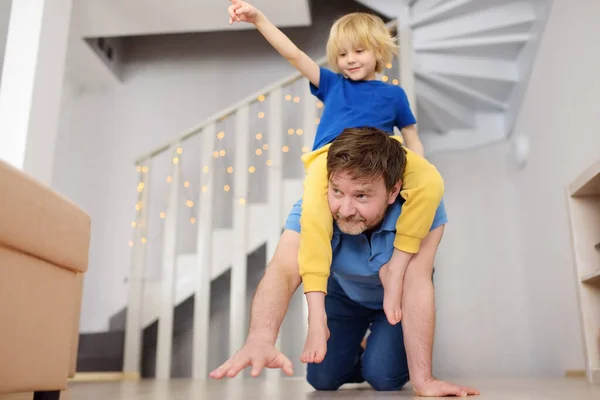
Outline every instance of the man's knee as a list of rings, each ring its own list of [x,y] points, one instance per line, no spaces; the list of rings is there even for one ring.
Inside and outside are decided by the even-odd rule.
[[[401,390],[409,380],[409,374],[407,373],[396,375],[395,376],[391,374],[383,368],[374,366],[363,366],[362,374],[366,382],[378,391],[394,391]]]
[[[307,372],[307,381],[315,390],[322,391],[334,391],[338,389],[342,384],[336,378],[332,378],[331,375],[323,373],[322,371],[314,371],[309,368]]]

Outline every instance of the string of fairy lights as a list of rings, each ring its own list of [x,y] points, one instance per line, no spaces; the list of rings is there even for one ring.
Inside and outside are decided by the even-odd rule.
[[[138,198],[135,206],[136,216],[136,220],[131,222],[131,228],[136,229],[139,227],[139,223],[142,213],[144,192],[147,188],[144,182],[149,172],[149,167],[145,165],[140,165],[136,167],[139,177],[137,188]],[[255,149],[255,156],[262,156],[264,153],[272,150],[268,143],[259,143]],[[172,164],[176,164],[180,163],[183,152],[183,147],[179,146],[175,150],[171,160]],[[284,101],[299,104],[301,100],[300,96],[289,94],[284,95]],[[289,128],[287,131],[288,136],[302,136],[305,130],[301,128]],[[213,150],[212,156],[216,159],[227,156],[227,152],[225,149]],[[193,209],[196,205],[193,200],[186,199],[184,203],[188,208]],[[260,132],[254,133],[254,138],[257,142],[261,142],[265,136]],[[225,131],[222,130],[216,134],[216,138],[221,142],[225,137]],[[248,173],[253,174],[257,172],[257,168],[253,165],[249,165],[247,169]],[[189,180],[184,180],[182,184],[185,189],[189,189],[193,186]],[[286,154],[290,152],[290,146],[284,144],[280,150]],[[225,168],[226,174],[233,174],[235,169],[230,165]],[[266,115],[265,111],[259,111],[256,115],[258,119],[264,119]],[[257,100],[260,104],[266,100],[266,96],[262,94],[257,97]],[[193,225],[198,222],[196,217],[192,215],[189,219],[189,223]],[[322,112],[324,105],[320,100],[316,104],[316,108]],[[140,237],[140,244],[147,244],[149,239],[145,236]],[[207,193],[209,188],[205,185],[201,185],[199,190],[203,193]],[[223,187],[223,192],[230,192],[232,188],[227,183]],[[164,210],[159,212],[159,218],[164,219],[168,216]],[[384,82],[388,82],[390,78],[384,74],[379,78]],[[170,185],[173,181],[173,177],[169,174],[165,180]],[[264,164],[268,167],[272,166],[272,159],[266,159]],[[301,148],[301,153],[306,153],[310,150],[306,145]],[[243,198],[239,198],[239,205],[245,205],[247,201]],[[209,172],[209,166],[205,165],[202,170],[204,174]],[[398,86],[399,80],[394,78],[391,83]],[[320,118],[316,116],[315,121],[316,126],[320,123]],[[392,69],[392,63],[388,63],[385,68]],[[131,248],[135,245],[133,240],[128,243]]]

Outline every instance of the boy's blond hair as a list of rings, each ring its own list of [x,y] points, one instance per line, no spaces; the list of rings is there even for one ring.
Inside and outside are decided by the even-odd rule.
[[[341,48],[345,46],[350,46],[354,48],[361,47],[369,49],[374,52],[376,59],[376,72],[381,73],[386,65],[392,61],[393,56],[397,54],[397,46],[394,39],[391,35],[381,18],[371,14],[358,12],[345,15],[337,20],[331,28],[329,37],[326,48],[328,61],[331,67],[335,72],[339,72],[337,60]]]

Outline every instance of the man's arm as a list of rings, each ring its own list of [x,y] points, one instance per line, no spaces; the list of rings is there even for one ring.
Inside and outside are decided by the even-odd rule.
[[[403,324],[404,338],[411,382],[416,393],[420,396],[433,397],[453,395],[457,396],[476,395],[480,394],[477,390],[437,380],[432,374],[432,356],[435,320],[434,297],[434,290],[432,280],[434,258],[444,230],[444,225],[430,232],[423,241],[419,252],[410,260],[404,279],[403,302]]]
[[[210,377],[217,379],[225,377],[235,377],[239,372],[247,367],[252,366],[252,376],[258,376],[264,367],[273,368],[281,368],[290,377],[293,373],[291,361],[274,347],[280,327],[288,308],[291,297],[301,283],[298,268],[297,260],[299,240],[299,234],[292,231],[285,231],[281,237],[272,260],[268,266],[264,276],[259,284],[252,304],[250,326],[248,336],[244,347],[218,368],[210,373]]]
[[[291,299],[301,282],[296,260],[292,261],[289,255],[293,253],[297,254],[298,242],[299,238],[297,232],[285,231],[278,245],[272,261],[268,266],[265,275],[259,284],[252,305],[248,340],[255,339],[265,340],[270,343],[275,344],[279,330],[288,308]]]

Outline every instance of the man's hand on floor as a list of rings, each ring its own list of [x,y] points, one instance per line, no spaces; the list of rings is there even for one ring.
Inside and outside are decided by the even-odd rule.
[[[418,396],[427,397],[441,397],[448,396],[465,397],[471,395],[480,395],[479,391],[475,389],[457,385],[451,383],[438,380],[432,377],[420,383],[412,382],[413,388]]]
[[[281,368],[286,375],[293,376],[293,369],[291,361],[282,353],[278,351],[274,345],[267,341],[255,339],[248,339],[243,348],[236,353],[231,358],[209,374],[210,378],[221,379],[225,377],[234,378],[240,371],[252,365],[251,375],[256,378],[264,368]]]

